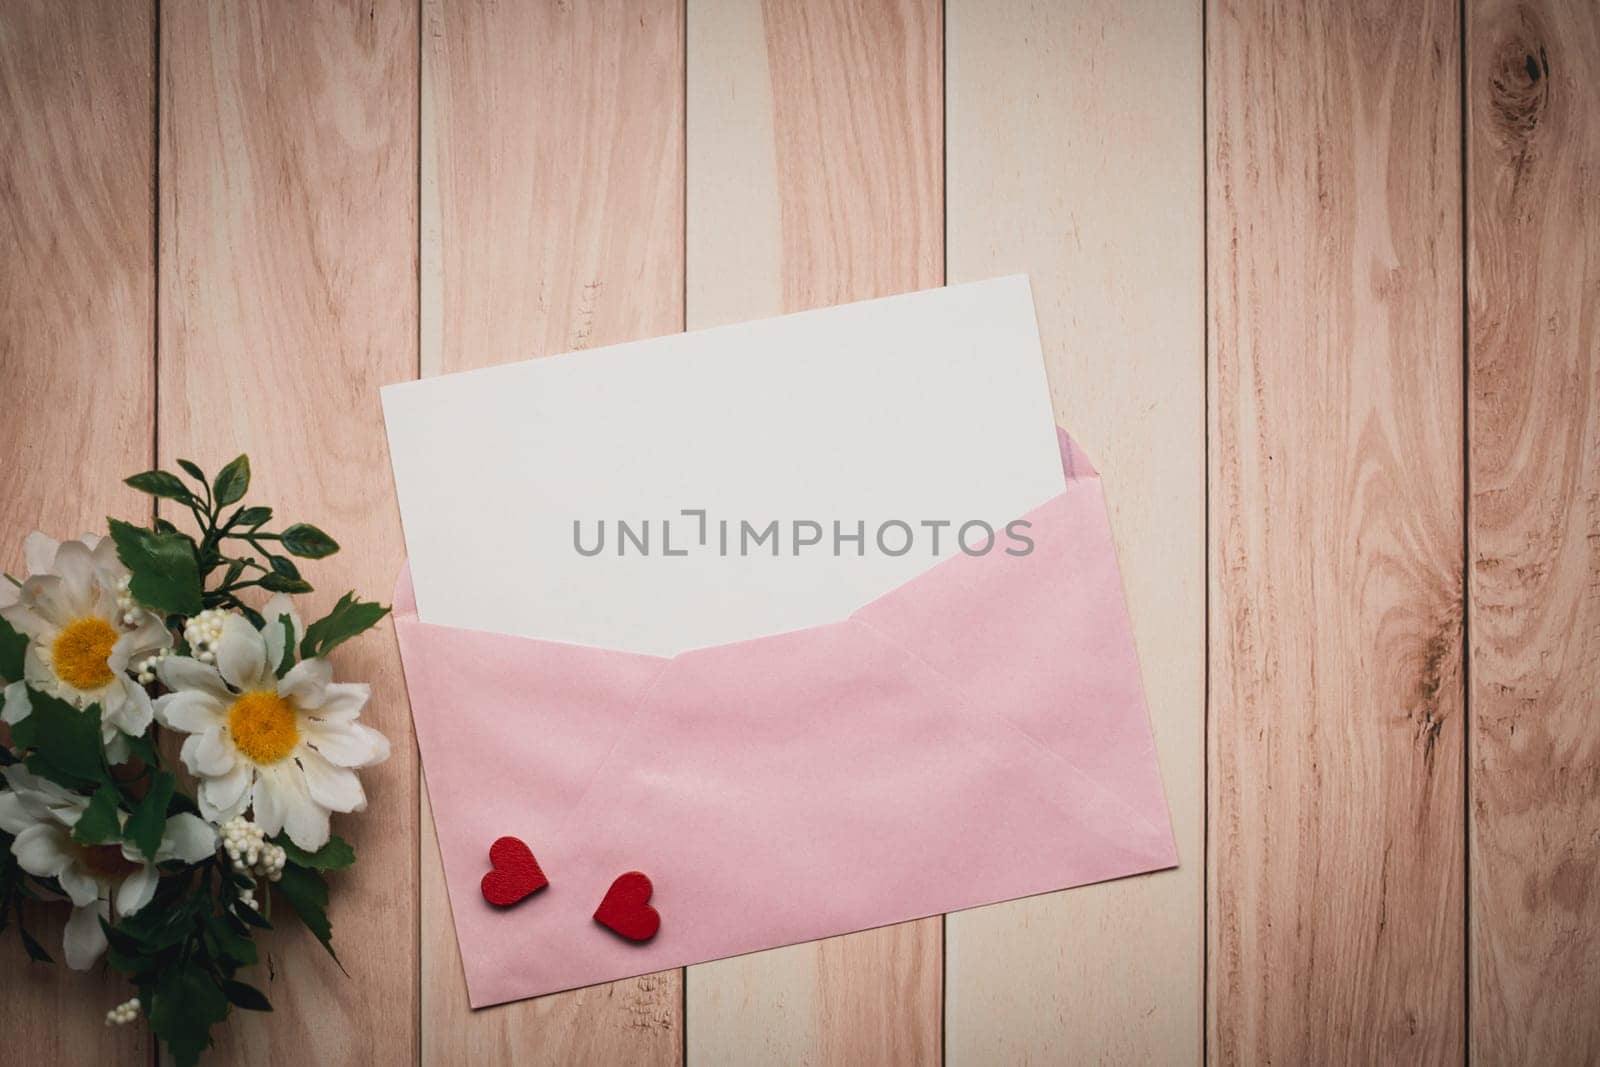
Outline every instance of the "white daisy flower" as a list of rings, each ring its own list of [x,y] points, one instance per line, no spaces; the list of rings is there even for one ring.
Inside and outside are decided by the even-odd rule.
[[[0,581],[0,617],[29,639],[24,662],[25,684],[82,708],[92,703],[100,704],[103,739],[110,762],[120,763],[129,756],[126,736],[142,735],[152,720],[152,700],[128,671],[132,665],[145,663],[173,641],[159,613],[143,611],[126,593],[129,573],[117,557],[113,541],[91,537],[59,543],[37,532],[24,541],[28,576],[19,588]],[[31,712],[23,684],[11,678],[0,715],[8,724],[19,721]]]
[[[367,684],[333,683],[331,666],[320,657],[301,661],[278,680],[274,668],[282,661],[286,640],[280,616],[289,615],[297,641],[303,631],[284,598],[277,597],[264,609],[265,631],[259,631],[240,615],[228,615],[215,648],[215,666],[178,655],[162,660],[156,671],[171,692],[155,700],[155,716],[164,726],[188,733],[180,753],[186,768],[200,780],[197,799],[202,814],[212,823],[222,823],[251,807],[254,820],[269,836],[285,829],[295,845],[312,852],[329,841],[329,813],[365,810],[366,797],[354,768],[371,766],[389,757],[389,743],[383,735],[355,720],[371,695]]]
[[[11,849],[22,869],[40,878],[55,877],[75,908],[63,932],[67,965],[78,970],[88,969],[104,950],[107,941],[98,920],[134,914],[151,901],[159,878],[156,864],[174,859],[193,864],[216,853],[217,832],[195,815],[183,813],[169,817],[154,860],[147,859],[131,844],[82,845],[70,835],[89,801],[31,773],[18,764],[2,771],[10,790],[0,792],[0,830],[15,835]]]

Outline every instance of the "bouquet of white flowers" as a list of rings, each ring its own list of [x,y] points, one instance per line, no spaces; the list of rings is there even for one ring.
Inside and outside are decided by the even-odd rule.
[[[25,541],[27,575],[0,579],[0,681],[10,745],[0,745],[0,929],[14,923],[30,958],[49,962],[50,952],[25,928],[26,911],[38,900],[64,898],[72,904],[62,948],[68,966],[86,970],[104,955],[110,967],[129,977],[137,996],[108,1010],[107,1024],[130,1023],[142,1013],[180,1065],[195,1062],[232,1006],[270,1011],[266,996],[237,975],[258,960],[254,933],[272,927],[272,897],[264,883],[332,954],[325,871],[354,864],[352,847],[330,832],[330,813],[363,811],[367,800],[355,770],[385,760],[390,748],[384,736],[357,720],[370,695],[367,684],[335,682],[327,656],[341,643],[375,625],[389,609],[345,595],[326,616],[304,627],[288,596],[312,591],[293,559],[321,559],[339,550],[336,541],[306,522],[270,533],[271,508],[240,505],[251,481],[248,458],[240,455],[210,481],[193,462],[177,461],[194,484],[161,469],[132,476],[127,484],[187,509],[198,527],[194,537],[161,518],[148,528],[110,519],[108,536],[58,542],[36,532]],[[174,747],[187,778],[166,767]],[[162,743],[163,729],[181,738],[181,747]]]

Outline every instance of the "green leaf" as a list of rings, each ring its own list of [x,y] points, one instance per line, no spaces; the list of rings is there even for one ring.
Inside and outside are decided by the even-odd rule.
[[[282,613],[275,622],[282,628],[284,637],[283,652],[279,663],[275,666],[274,673],[279,678],[284,677],[293,666],[295,661],[294,628],[291,617]]]
[[[239,526],[250,528],[257,527],[271,519],[273,512],[270,507],[260,506],[251,506],[242,508],[235,512],[225,524],[229,527]]]
[[[353,591],[344,595],[326,616],[307,627],[300,649],[302,659],[326,655],[340,644],[372,627],[390,611],[387,606],[357,600]]]
[[[343,869],[352,866],[356,859],[353,847],[338,835],[331,835],[329,841],[314,853],[308,852],[296,845],[285,835],[281,833],[272,839],[272,843],[284,849],[288,860],[303,867],[320,870]]]
[[[69,788],[100,784],[106,780],[102,762],[101,715],[99,705],[93,704],[81,711],[55,697],[30,689],[28,695],[32,710],[28,718],[13,726],[13,739],[34,751],[28,762],[29,768]]]
[[[125,957],[140,958],[147,956],[146,947],[139,938],[130,934],[122,928],[123,924],[112,925],[104,918],[100,918],[99,923],[111,948]]]
[[[292,554],[303,558],[318,559],[331,555],[338,551],[340,546],[332,538],[315,526],[305,523],[296,523],[279,535],[284,548]]]
[[[326,913],[328,891],[325,881],[314,870],[287,864],[276,887],[282,896],[343,971],[331,944],[331,924]]]
[[[259,582],[262,588],[272,592],[295,594],[300,594],[311,592],[313,588],[310,584],[302,579],[289,577],[276,573],[269,573],[262,576]]]
[[[241,454],[223,468],[216,477],[212,487],[218,507],[235,503],[244,497],[250,484],[251,474],[248,456]]]
[[[176,461],[180,468],[203,485],[207,483],[206,476],[200,467],[190,460],[179,458]]]
[[[278,555],[269,555],[269,561],[272,571],[291,579],[300,579],[301,575],[295,563],[289,558]]]
[[[219,587],[227,587],[232,585],[244,572],[246,565],[243,560],[233,560],[229,566]]]
[[[28,641],[27,636],[17,631],[4,619],[0,617],[0,679],[8,681],[20,681],[24,676],[23,670],[24,656]]]
[[[234,965],[245,966],[256,964],[258,957],[257,949],[248,934],[248,927],[229,916],[210,914],[205,917],[207,932],[216,947],[216,954],[224,957]]]
[[[125,478],[125,484],[135,489],[163,499],[170,499],[187,503],[194,500],[194,494],[177,476],[163,470],[151,470]]]
[[[162,771],[152,777],[148,791],[126,824],[125,831],[126,839],[132,842],[147,859],[154,861],[165,829],[168,804],[175,789],[176,779],[174,774]]]
[[[167,1045],[178,1067],[193,1067],[202,1052],[212,1044],[210,1033],[211,1027],[225,1018],[228,1011],[228,998],[218,982],[197,963],[190,962],[165,970],[158,982],[149,1009],[149,1019],[152,1031]]]
[[[108,784],[96,790],[86,808],[72,829],[73,840],[86,845],[96,845],[121,840],[121,827],[118,815],[118,795],[114,787]]]
[[[243,1009],[264,1012],[272,1012],[272,1006],[264,994],[254,987],[242,982],[233,980],[224,980],[221,984],[222,990],[231,1003]]]
[[[262,929],[272,929],[272,924],[259,911],[246,905],[240,904],[231,913],[248,925]]]
[[[130,916],[122,918],[114,929],[138,942],[141,951],[147,954],[157,953],[187,940],[193,932],[193,907],[175,903],[169,895],[164,905],[161,894],[188,892],[185,883],[190,880],[181,876],[163,880],[156,901]],[[192,897],[188,901],[199,899]]]
[[[192,540],[180,534],[160,534],[114,519],[109,519],[110,530],[120,559],[131,572],[130,592],[137,601],[159,611],[184,615],[196,615],[203,607],[203,592]]]

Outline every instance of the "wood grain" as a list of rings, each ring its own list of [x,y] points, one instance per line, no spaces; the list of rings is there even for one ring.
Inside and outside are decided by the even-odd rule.
[[[424,6],[423,77],[423,373],[448,372],[679,331],[683,324],[683,18],[680,5],[663,0],[507,5],[430,0]],[[424,816],[423,1059],[428,1062],[677,1063],[682,1056],[681,971],[668,972],[470,1013],[431,818]]]
[[[1600,124],[1600,7],[1578,0],[1476,1],[1468,5],[1467,39],[1471,590],[1471,1049],[1477,1063],[1593,1063],[1600,1057],[1600,895],[1595,886],[1595,861],[1600,842],[1600,729],[1594,716],[1600,687]]]
[[[164,463],[185,455],[214,468],[241,450],[250,453],[255,474],[250,498],[273,505],[280,519],[315,521],[346,546],[334,559],[304,569],[318,589],[301,607],[313,619],[347,588],[387,601],[402,554],[376,387],[416,375],[417,13],[405,0],[334,4],[306,2],[228,6],[168,0],[161,16],[159,451]],[[235,1011],[213,1056],[217,1062],[399,1063],[414,1059],[418,1043],[417,764],[392,629],[386,624],[335,655],[337,676],[371,681],[374,695],[363,717],[392,739],[389,762],[361,774],[371,807],[359,816],[335,817],[361,857],[354,871],[335,877],[330,912],[345,977],[304,929],[285,923],[270,936],[270,961],[256,975],[278,1009],[271,1015]]]
[[[1058,420],[1085,446],[1103,475],[1180,857],[1180,869],[951,915],[947,920],[945,1031],[950,1063],[1200,1063],[1203,1052],[1205,477],[1202,64],[1200,7],[1185,0],[1056,4],[954,0],[947,6],[948,271],[952,283],[1018,272],[1030,274]]]
[[[0,4],[0,265],[0,394],[6,398],[0,440],[0,568],[21,577],[23,537],[37,528],[61,539],[103,529],[106,514],[147,519],[150,500],[120,485],[121,478],[150,466],[154,440],[153,7],[114,1],[68,5],[44,0]],[[103,1013],[132,994],[124,978],[101,971],[80,974],[66,969],[60,944],[67,906],[30,907],[30,930],[58,962],[55,966],[29,963],[13,928],[0,933],[0,1035],[6,1049],[43,1063],[135,1062],[149,1058],[150,1040],[142,1027],[106,1028]]]
[[[688,6],[688,171],[686,304],[690,329],[925,288],[943,281],[942,13],[934,0],[878,0],[868,3],[779,1],[757,5],[715,0],[691,0]],[[686,993],[688,1059],[703,1063],[927,1063],[941,1058],[941,922],[931,919],[689,968]]]
[[[1363,9],[1330,0],[1298,6],[1212,0],[1207,23],[1210,472],[1210,709],[1209,1020],[1211,1051],[1221,1062],[1460,1062],[1464,1043],[1462,681],[1463,485],[1460,124],[1457,5],[1446,0]]]

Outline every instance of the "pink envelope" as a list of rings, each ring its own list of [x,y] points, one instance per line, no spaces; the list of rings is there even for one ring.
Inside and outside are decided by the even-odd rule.
[[[836,623],[659,657],[420,623],[407,571],[396,593],[396,628],[472,1006],[483,1006],[1174,866],[1177,860],[1099,477],[1080,450],[1061,434],[1067,489],[1030,513],[1034,552],[950,558]],[[551,883],[508,910],[487,904],[479,890],[492,842],[508,834],[530,845]],[[633,869],[651,877],[661,930],[646,944],[626,942],[591,918],[614,878]]]

